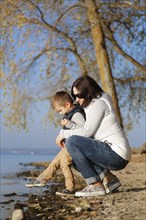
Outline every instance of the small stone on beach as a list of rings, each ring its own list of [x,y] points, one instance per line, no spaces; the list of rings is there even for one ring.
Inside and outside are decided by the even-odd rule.
[[[12,220],[23,220],[24,218],[23,211],[21,209],[18,209],[14,210],[14,211],[12,215]]]

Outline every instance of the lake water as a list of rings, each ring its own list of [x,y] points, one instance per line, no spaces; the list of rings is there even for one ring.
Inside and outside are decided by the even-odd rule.
[[[23,194],[28,193],[33,193],[34,189],[30,189],[25,186],[26,182],[27,182],[23,177],[21,178],[16,176],[16,173],[22,171],[28,170],[31,168],[29,167],[25,167],[19,164],[20,163],[40,162],[41,161],[48,161],[52,160],[55,156],[55,154],[47,155],[34,155],[28,154],[30,155],[25,154],[21,155],[22,154],[1,154],[0,157],[0,169],[1,171],[0,176],[1,182],[0,180],[1,185],[0,188],[0,203],[1,201],[0,208],[0,220],[5,220],[3,219],[9,218],[13,211],[14,207],[14,202],[27,200],[27,197],[22,196]],[[16,196],[7,196],[7,194],[12,194],[10,193],[15,193],[18,195]],[[15,200],[13,203],[13,201],[9,204],[6,204],[7,200],[8,202],[9,200]],[[40,189],[37,188],[39,194],[41,189],[39,188]],[[6,202],[5,203],[5,204],[2,203]]]

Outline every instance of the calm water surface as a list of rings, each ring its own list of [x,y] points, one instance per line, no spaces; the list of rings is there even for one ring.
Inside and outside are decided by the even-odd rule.
[[[32,167],[25,167],[19,164],[20,163],[27,163],[34,162],[47,161],[52,160],[55,156],[55,154],[47,155],[34,155],[9,154],[1,154],[0,157],[0,171],[1,169],[0,176],[0,203],[1,201],[0,208],[0,220],[3,220],[7,218],[12,214],[14,207],[14,202],[24,201],[28,199],[21,195],[28,193],[34,193],[31,191],[35,189],[29,189],[25,187],[25,183],[28,182],[22,177],[23,178],[19,177],[19,179],[16,175],[17,172],[23,171],[31,169],[32,171]],[[10,200],[14,200],[16,201],[9,203],[11,204],[1,204]],[[12,194],[10,193],[15,193],[18,195],[16,196],[5,196],[8,194]],[[36,189],[39,190],[40,192],[40,189]]]

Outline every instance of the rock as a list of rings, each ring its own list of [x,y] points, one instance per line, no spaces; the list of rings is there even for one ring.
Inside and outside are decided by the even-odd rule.
[[[14,210],[14,211],[12,215],[12,220],[23,220],[24,218],[23,211],[21,209],[18,209]]]
[[[16,200],[10,199],[12,200],[4,201],[0,202],[0,204],[9,204],[15,201]]]
[[[17,195],[14,191],[13,193],[5,194],[3,195],[6,197],[17,196]]]
[[[76,207],[75,210],[75,212],[81,212],[82,210],[82,208],[80,207]]]

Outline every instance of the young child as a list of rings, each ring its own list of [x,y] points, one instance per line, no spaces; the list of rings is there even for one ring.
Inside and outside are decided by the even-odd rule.
[[[56,192],[57,195],[73,195],[75,192],[75,187],[73,174],[71,168],[72,159],[68,152],[67,153],[66,147],[62,148],[61,149],[61,150],[46,169],[38,176],[34,182],[35,183],[27,183],[26,186],[29,187],[38,187],[45,186],[47,181],[51,179],[59,167],[62,171],[65,178],[65,183],[66,189],[63,189],[62,192]],[[83,126],[85,122],[85,114],[83,109],[79,106],[73,104],[73,100],[71,96],[66,92],[65,91],[61,91],[56,93],[52,99],[52,103],[51,101],[52,106],[55,110],[57,112],[64,116],[62,120],[61,119],[61,124],[64,126],[63,129],[75,129]],[[64,142],[65,144],[65,140],[63,140]]]

